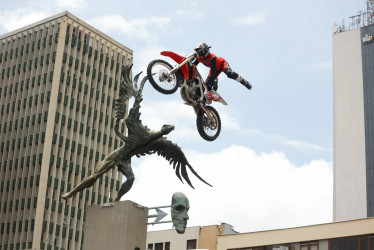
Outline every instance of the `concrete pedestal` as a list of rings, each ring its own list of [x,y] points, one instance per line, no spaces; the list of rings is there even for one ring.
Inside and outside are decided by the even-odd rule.
[[[89,206],[87,210],[87,216],[84,241],[83,246],[83,250],[105,250],[109,249],[114,250],[146,250],[147,223],[148,213],[148,208],[142,206],[131,201],[121,201],[119,202],[109,203]]]

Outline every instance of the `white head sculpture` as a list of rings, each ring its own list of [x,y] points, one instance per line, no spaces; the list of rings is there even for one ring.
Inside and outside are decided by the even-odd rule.
[[[188,214],[189,206],[189,201],[187,197],[182,193],[181,192],[177,192],[173,194],[172,198],[171,211],[171,215],[174,227],[179,234],[183,234],[187,225],[187,221],[189,218]]]

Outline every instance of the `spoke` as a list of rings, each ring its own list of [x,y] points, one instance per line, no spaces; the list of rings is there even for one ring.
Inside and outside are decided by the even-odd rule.
[[[152,69],[153,77],[159,86],[164,89],[172,89],[177,83],[177,81],[175,75],[170,75],[169,73],[171,70],[171,68],[166,65],[165,64],[160,62],[155,64]]]
[[[217,133],[217,129],[218,127],[214,124],[210,124],[212,123],[207,115],[205,114],[203,118],[203,125],[205,133],[209,136],[213,136]],[[217,119],[213,113],[213,118],[216,124]]]

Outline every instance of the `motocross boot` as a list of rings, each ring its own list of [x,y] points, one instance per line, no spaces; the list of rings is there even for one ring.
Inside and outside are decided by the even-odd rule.
[[[218,87],[218,78],[216,78],[213,83],[212,89],[215,91],[217,91]]]
[[[244,86],[248,89],[251,90],[252,88],[252,86],[249,82],[239,75],[235,80],[242,84]]]

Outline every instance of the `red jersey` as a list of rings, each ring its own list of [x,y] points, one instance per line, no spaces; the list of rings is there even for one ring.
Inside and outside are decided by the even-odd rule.
[[[226,60],[224,58],[218,57],[212,53],[209,53],[208,57],[201,57],[199,56],[197,57],[198,61],[202,63],[206,66],[210,68],[209,76],[211,76],[212,75],[212,67],[215,63],[215,69],[213,69],[213,71],[217,72],[217,75],[213,77],[219,76],[218,75],[227,68],[228,64]],[[213,64],[212,62],[213,60]]]

